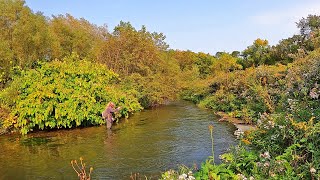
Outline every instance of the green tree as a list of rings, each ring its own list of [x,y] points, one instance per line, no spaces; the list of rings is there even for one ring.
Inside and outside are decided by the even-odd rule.
[[[50,26],[50,30],[53,34],[54,40],[54,46],[52,50],[53,54],[53,58],[61,59],[62,57],[69,56],[74,52],[78,54],[80,58],[84,58],[88,57],[93,59],[97,53],[99,46],[101,46],[103,41],[105,40],[108,33],[106,27],[102,26],[97,26],[89,22],[83,18],[77,19],[69,14],[65,14],[67,15],[63,15],[53,16],[49,22]]]
[[[294,61],[298,57],[299,50],[301,46],[302,42],[301,43],[302,37],[301,35],[295,35],[291,37],[286,39],[281,40],[278,44],[272,47],[271,53],[272,59],[273,59],[277,62],[284,64],[287,64]]]
[[[300,29],[300,34],[305,38],[303,39],[308,39],[312,35],[312,31],[313,32],[320,29],[320,16],[316,15],[308,15],[307,18],[303,18],[299,20],[300,21],[296,23],[298,28]]]
[[[189,70],[193,68],[197,59],[197,54],[189,50],[187,51],[172,50],[168,52],[171,54],[172,54],[172,58],[177,61],[181,70],[182,71],[186,70],[190,69]]]
[[[238,59],[227,53],[224,53],[220,55],[219,58],[215,59],[213,62],[212,66],[212,70],[216,75],[219,72],[230,72],[236,70],[242,69],[242,66],[239,64],[237,62]]]
[[[197,59],[195,63],[196,64],[198,69],[199,69],[199,74],[200,78],[205,78],[212,74],[211,67],[212,66],[215,59],[215,57],[210,55],[211,54],[206,54],[201,52],[197,54]]]
[[[25,5],[25,1],[19,0],[14,1],[10,0],[0,1],[0,53],[0,74],[2,85],[10,79],[10,71],[13,67],[18,66],[23,68],[28,67],[32,67],[35,62],[40,59],[46,59],[50,58],[50,54],[52,38],[51,38],[46,19],[41,13],[34,13]]]
[[[274,64],[274,62],[270,57],[270,47],[268,41],[259,38],[254,41],[253,45],[247,47],[242,53],[243,59],[242,64],[244,67],[257,66],[265,64]]]
[[[316,15],[309,15],[305,18],[303,18],[299,20],[300,21],[296,23],[298,28],[300,29],[300,35],[302,36],[301,41],[301,46],[300,48],[307,52],[315,49],[315,46],[319,47],[319,43],[315,41],[314,40],[319,38],[320,22],[320,16]],[[316,43],[317,45],[314,44]]]
[[[133,73],[138,73],[145,76],[154,72],[158,70],[158,65],[162,63],[160,57],[160,51],[166,49],[166,45],[164,41],[164,36],[161,34],[148,32],[144,26],[140,30],[136,30],[129,22],[123,22],[121,21],[119,25],[115,27],[115,28],[112,34],[108,34],[107,39],[104,43],[97,58],[99,62],[106,64],[109,67],[120,74],[129,75]]]
[[[240,51],[232,51],[231,56],[236,57],[236,58],[240,57],[241,54]]]

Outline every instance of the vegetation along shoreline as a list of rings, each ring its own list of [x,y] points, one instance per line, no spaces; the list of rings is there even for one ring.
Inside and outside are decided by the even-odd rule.
[[[121,21],[113,30],[94,24],[83,18],[77,18],[69,14],[47,17],[40,13],[35,13],[21,0],[0,0],[0,83],[0,128],[16,131],[24,135],[34,131],[105,125],[101,113],[108,102],[113,102],[121,108],[115,119],[125,118],[143,109],[179,99],[190,101],[201,107],[211,109],[221,116],[221,121],[226,120],[234,124],[241,130],[250,129],[247,133],[241,133],[239,146],[232,148],[228,153],[221,155],[223,162],[217,166],[211,156],[191,175],[197,179],[287,179],[320,179],[320,173],[320,107],[320,15],[309,15],[301,19],[296,23],[299,33],[280,41],[275,45],[270,45],[267,39],[258,38],[243,51],[218,52],[214,55],[207,53],[170,49],[163,33],[151,32],[144,26],[137,30],[130,22]],[[163,174],[163,179],[178,179],[180,172]],[[215,127],[209,127],[212,136]]]

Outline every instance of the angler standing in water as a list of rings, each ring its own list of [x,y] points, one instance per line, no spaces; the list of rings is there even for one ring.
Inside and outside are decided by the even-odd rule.
[[[112,124],[114,120],[112,113],[117,112],[122,108],[119,107],[115,109],[115,104],[113,102],[109,102],[107,106],[106,105],[106,109],[102,112],[102,116],[104,120],[105,119],[107,126],[108,129],[111,129],[112,125]]]

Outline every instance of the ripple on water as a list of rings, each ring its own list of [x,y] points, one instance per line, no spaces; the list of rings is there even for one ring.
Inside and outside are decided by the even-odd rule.
[[[158,175],[169,168],[176,168],[178,164],[184,164],[191,166],[195,163],[199,165],[203,161],[211,154],[211,144],[210,133],[208,129],[209,124],[214,124],[215,156],[218,163],[218,154],[225,152],[229,145],[236,144],[233,134],[234,129],[233,125],[218,122],[212,111],[201,109],[190,103],[182,101],[150,110],[143,111],[132,116],[126,120],[122,120],[119,124],[115,124],[111,131],[104,126],[69,130],[62,130],[45,133],[38,133],[22,138],[19,136],[4,136],[0,137],[0,145],[2,150],[0,154],[0,179],[27,179],[31,177],[34,179],[73,179],[77,177],[70,165],[71,160],[83,157],[88,167],[93,165],[94,169],[93,176],[96,179],[128,179],[131,173],[138,173],[147,175],[148,177],[152,175]]]

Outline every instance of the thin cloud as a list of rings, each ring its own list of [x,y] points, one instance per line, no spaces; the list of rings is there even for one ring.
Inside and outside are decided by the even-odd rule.
[[[285,26],[289,26],[293,24],[295,25],[295,22],[297,22],[303,17],[305,17],[310,14],[315,14],[319,15],[320,13],[320,2],[317,2],[305,3],[301,1],[302,4],[296,4],[294,5],[296,6],[283,8],[267,12],[263,12],[263,13],[252,16],[250,18],[253,23],[258,25],[271,26],[278,25]]]

